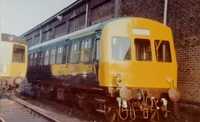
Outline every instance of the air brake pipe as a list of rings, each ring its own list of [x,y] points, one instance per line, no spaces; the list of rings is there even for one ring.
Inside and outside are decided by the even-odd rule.
[[[167,16],[168,4],[168,0],[165,0],[164,4],[164,8],[163,21],[164,24],[167,25]]]

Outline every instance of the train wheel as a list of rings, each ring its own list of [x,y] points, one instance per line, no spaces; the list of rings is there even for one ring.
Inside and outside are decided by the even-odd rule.
[[[65,97],[64,99],[64,90],[65,92],[64,88],[57,88],[57,100],[62,101],[64,101]]]

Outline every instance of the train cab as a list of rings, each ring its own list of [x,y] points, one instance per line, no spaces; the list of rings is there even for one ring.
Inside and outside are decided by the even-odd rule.
[[[27,47],[25,43],[21,40],[21,41],[16,41],[16,38],[19,40],[17,37],[15,37],[6,34],[6,35],[3,36],[6,38],[2,38],[5,40],[0,41],[0,62],[0,80],[6,84],[9,85],[13,85],[13,83],[17,83],[18,84],[26,78],[27,64]]]
[[[102,86],[112,86],[116,87],[117,84],[114,79],[117,77],[122,83],[128,87],[147,88],[165,88],[176,87],[177,75],[177,67],[176,58],[172,33],[170,28],[158,22],[152,21],[146,19],[138,18],[132,18],[126,19],[126,18],[111,22],[105,26],[102,31],[102,35],[100,43],[100,64],[99,81]]]

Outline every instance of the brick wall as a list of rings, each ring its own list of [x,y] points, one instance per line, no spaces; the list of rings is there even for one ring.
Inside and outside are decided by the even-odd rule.
[[[121,8],[122,16],[135,16],[148,18],[160,21],[161,22],[162,22],[163,10],[164,2],[163,1],[165,0],[122,0],[122,4]]]
[[[187,101],[200,103],[200,28],[199,30],[200,24],[200,9],[199,4],[200,6],[200,0],[168,0],[170,1],[169,6],[169,24],[172,28],[174,32],[175,40],[177,51],[178,68],[178,86],[182,94],[182,99]]]

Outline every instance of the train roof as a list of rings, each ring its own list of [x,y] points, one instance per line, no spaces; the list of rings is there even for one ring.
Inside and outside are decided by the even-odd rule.
[[[33,46],[29,48],[29,51],[34,50],[41,47],[49,45],[54,44],[61,42],[65,40],[71,40],[79,38],[90,35],[95,33],[96,31],[101,30],[101,29],[105,23],[101,23],[94,25],[84,29],[70,33],[71,34],[67,34],[63,36],[56,38],[40,44]]]
[[[128,20],[131,19],[143,20],[148,21],[154,24],[156,24],[160,26],[165,27],[169,29],[169,27],[157,21],[149,19],[137,17],[124,17],[120,18],[117,18],[106,21],[98,24],[94,25],[91,26],[78,31],[73,32],[69,34],[67,34],[63,36],[53,39],[50,40],[36,45],[29,48],[29,51],[32,51],[42,47],[44,47],[55,44],[59,43],[65,40],[71,40],[87,36],[93,34],[98,31],[102,29],[103,27],[111,24],[111,23],[126,19]]]

